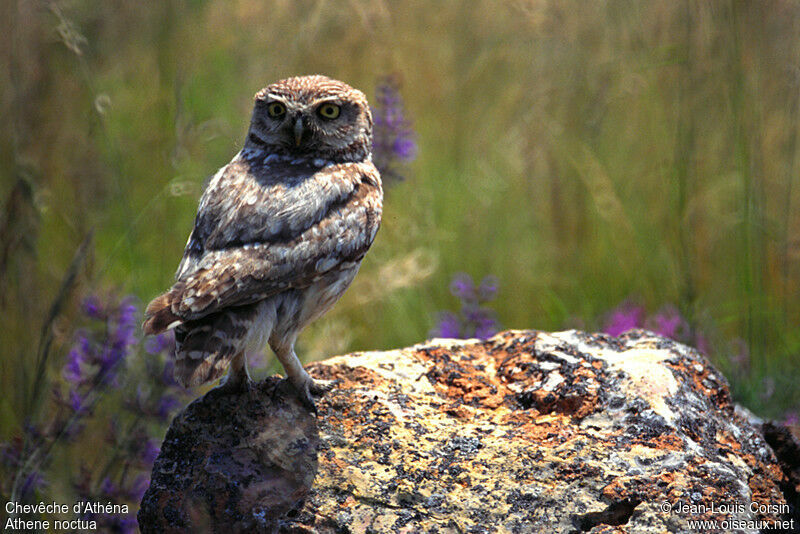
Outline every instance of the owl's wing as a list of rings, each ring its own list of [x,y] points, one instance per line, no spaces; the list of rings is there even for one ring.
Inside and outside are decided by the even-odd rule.
[[[361,260],[372,243],[379,227],[382,203],[382,194],[378,172],[371,163],[360,163],[344,168],[332,168],[298,180],[296,184],[284,180],[269,184],[261,183],[252,210],[242,209],[257,191],[247,187],[234,188],[233,194],[228,186],[224,202],[229,204],[208,219],[205,214],[214,212],[213,206],[221,200],[204,194],[195,227],[179,269],[177,281],[170,291],[153,301],[146,312],[145,330],[157,332],[183,321],[196,319],[228,307],[246,305],[289,289],[306,287],[328,272]],[[208,192],[215,187],[212,180]]]

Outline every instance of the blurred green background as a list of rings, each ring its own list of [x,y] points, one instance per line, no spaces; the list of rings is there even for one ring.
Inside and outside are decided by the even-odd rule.
[[[169,286],[191,226],[204,181],[237,152],[244,139],[254,94],[266,84],[290,75],[320,73],[344,80],[374,98],[377,79],[390,73],[398,77],[419,150],[403,181],[387,187],[383,227],[353,286],[336,308],[302,335],[299,353],[307,360],[353,350],[394,348],[425,340],[436,324],[437,312],[458,306],[448,287],[454,273],[498,276],[501,290],[493,305],[504,328],[599,330],[619,303],[634,302],[650,313],[674,305],[688,324],[689,339],[702,340],[711,358],[728,376],[737,399],[764,417],[795,417],[800,401],[800,178],[798,174],[798,100],[800,96],[800,4],[796,2],[707,2],[415,1],[281,1],[37,2],[20,0],[1,3],[0,135],[0,294],[2,298],[0,439],[14,434],[31,380],[43,326],[54,336],[46,376],[56,376],[73,339],[83,295],[110,291],[137,296],[142,305]],[[93,228],[95,240],[52,324],[46,321],[78,246]]]

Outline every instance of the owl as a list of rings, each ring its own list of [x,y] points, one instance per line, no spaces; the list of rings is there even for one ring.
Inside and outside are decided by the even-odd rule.
[[[147,306],[143,328],[147,335],[175,329],[175,379],[187,388],[215,380],[228,371],[217,392],[240,391],[250,387],[246,352],[262,350],[268,343],[306,406],[315,411],[313,396],[323,394],[330,385],[312,379],[300,363],[293,346],[304,327],[328,311],[350,285],[379,228],[382,210],[382,186],[380,176],[372,161],[372,118],[365,94],[344,83],[321,75],[288,78],[268,86],[255,95],[254,111],[242,150],[212,177],[200,200],[197,215],[172,287]]]

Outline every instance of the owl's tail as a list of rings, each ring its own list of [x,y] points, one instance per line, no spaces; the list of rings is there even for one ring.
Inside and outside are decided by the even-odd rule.
[[[184,321],[172,311],[173,290],[156,297],[147,307],[145,313],[145,319],[142,327],[145,335],[154,335],[159,334],[182,323]]]
[[[248,332],[257,314],[256,305],[228,309],[196,320],[183,322],[175,328],[176,349],[174,375],[176,380],[185,387],[193,387],[215,380],[224,374],[233,358],[245,350]]]

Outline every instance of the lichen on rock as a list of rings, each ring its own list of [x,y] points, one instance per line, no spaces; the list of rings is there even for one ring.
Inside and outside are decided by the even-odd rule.
[[[726,380],[695,350],[644,331],[632,331],[619,338],[575,332],[506,331],[488,340],[435,340],[401,350],[348,354],[309,366],[313,376],[339,381],[337,387],[318,402],[318,471],[302,505],[289,506],[283,515],[271,517],[270,528],[282,532],[514,532],[686,532],[692,520],[742,521],[740,532],[757,532],[754,521],[791,520],[796,512],[788,506],[785,492],[792,484],[758,429],[735,412]],[[189,492],[188,478],[175,492]],[[183,415],[177,419],[183,427],[191,422]],[[752,511],[751,502],[768,508]],[[240,484],[240,490],[258,478]]]

